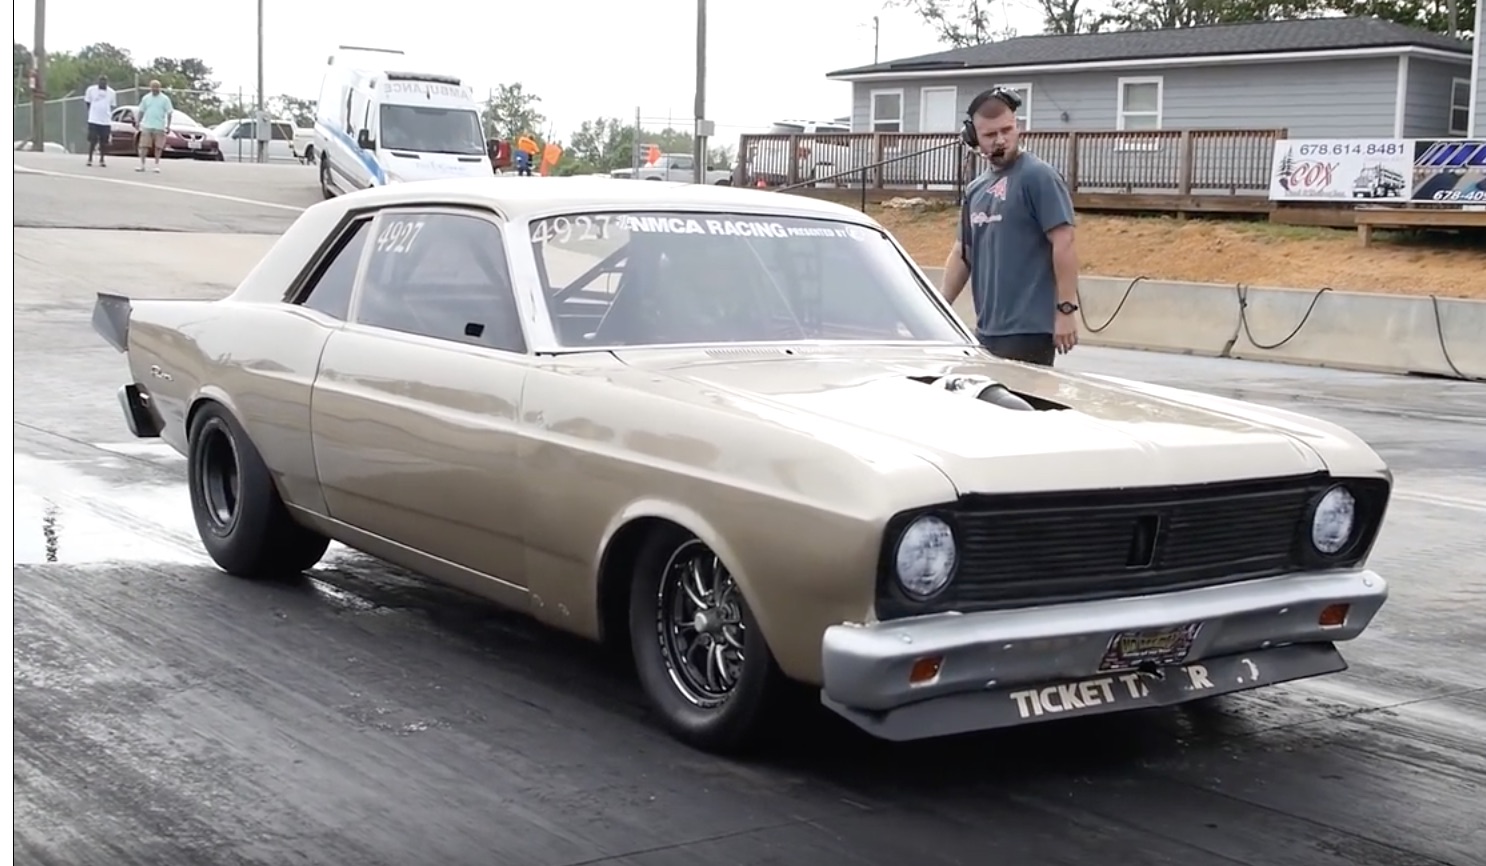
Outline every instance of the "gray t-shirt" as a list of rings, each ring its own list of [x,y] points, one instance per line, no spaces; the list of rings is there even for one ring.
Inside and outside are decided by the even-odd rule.
[[[967,186],[960,220],[960,238],[966,263],[970,269],[970,286],[977,315],[977,332],[984,337],[1054,333],[1057,286],[1047,232],[1063,224],[1074,225],[1075,213],[1065,181],[1049,163],[1024,151],[1005,171],[990,169]]]

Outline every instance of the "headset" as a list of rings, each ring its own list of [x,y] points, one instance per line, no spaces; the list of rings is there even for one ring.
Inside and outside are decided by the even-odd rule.
[[[1010,108],[1015,115],[1022,105],[1022,100],[1014,91],[1000,87],[996,87],[980,93],[972,99],[967,108],[962,128],[962,140],[966,146],[972,149],[979,149],[979,138],[973,124],[973,118],[976,112],[990,99],[996,99]]]

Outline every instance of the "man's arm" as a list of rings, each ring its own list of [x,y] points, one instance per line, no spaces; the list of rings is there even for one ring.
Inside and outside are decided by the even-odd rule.
[[[970,271],[968,250],[971,242],[969,216],[971,198],[967,191],[961,210],[957,237],[944,264],[944,274],[941,287],[941,293],[949,303],[953,305],[969,280]]]
[[[1036,219],[1050,241],[1052,249],[1052,261],[1057,287],[1057,303],[1068,302],[1077,304],[1078,295],[1078,275],[1079,265],[1075,242],[1075,214],[1070,194],[1064,181],[1055,171],[1049,169],[1039,173],[1032,187],[1032,205]]]

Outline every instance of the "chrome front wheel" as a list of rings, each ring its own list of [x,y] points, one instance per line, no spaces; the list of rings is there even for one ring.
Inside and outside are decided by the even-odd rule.
[[[690,539],[673,551],[664,568],[657,593],[656,628],[662,657],[674,687],[689,703],[702,708],[714,708],[727,701],[739,682],[744,667],[746,627],[742,613],[742,598],[734,579],[719,557],[697,539]]]
[[[754,745],[770,727],[786,684],[737,580],[725,561],[702,540],[678,526],[658,527],[646,540],[638,556],[629,595],[629,637],[638,677],[651,705],[674,736],[697,747],[716,752],[735,752]]]

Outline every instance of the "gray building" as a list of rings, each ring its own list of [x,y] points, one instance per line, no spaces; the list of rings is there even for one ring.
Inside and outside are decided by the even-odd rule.
[[[1020,116],[1027,130],[1038,132],[1204,128],[1255,129],[1285,128],[1291,138],[1442,137],[1486,134],[1486,71],[1479,44],[1371,18],[1325,18],[1309,20],[1211,26],[1157,31],[1029,36],[828,73],[828,79],[852,82],[852,132],[952,132],[959,127],[966,103],[978,92],[997,84],[1018,90],[1025,100]],[[1480,33],[1483,3],[1477,5],[1475,32]]]
[[[1483,29],[1486,29],[1486,2],[1477,1],[1473,32],[1475,36],[1472,69],[1473,91],[1469,115],[1468,134],[1472,139],[1486,137],[1486,52],[1483,52]]]

